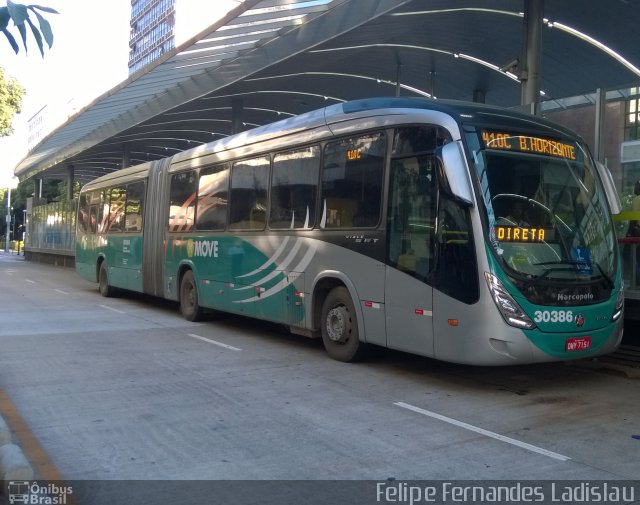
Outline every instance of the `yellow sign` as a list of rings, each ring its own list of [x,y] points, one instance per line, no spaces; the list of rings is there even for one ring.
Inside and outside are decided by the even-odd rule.
[[[576,144],[533,136],[523,135],[516,135],[509,133],[484,130],[482,133],[482,139],[484,144],[487,149],[539,154],[572,160],[576,160]]]
[[[194,253],[195,247],[194,241],[191,239],[189,239],[186,244],[187,250],[187,255],[190,259],[192,257]]]
[[[543,228],[523,227],[518,227],[498,225],[496,228],[496,236],[498,241],[505,242],[544,242],[545,238],[545,231]]]

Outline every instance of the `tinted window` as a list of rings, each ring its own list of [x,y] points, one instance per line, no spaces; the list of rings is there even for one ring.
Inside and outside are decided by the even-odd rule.
[[[273,171],[271,187],[271,202],[269,223],[271,228],[312,228],[315,221],[315,209],[320,161],[320,149],[317,145],[302,149],[278,154],[274,158]]]
[[[98,206],[98,233],[104,233],[108,230],[109,214],[109,198],[110,190],[99,191],[98,196],[99,201]]]
[[[437,192],[437,182],[435,172],[435,155],[421,155],[392,160],[389,195],[388,224],[388,264],[424,281],[433,268],[435,255],[435,235]]]
[[[195,201],[197,185],[197,179],[195,171],[191,171],[172,175],[171,179],[170,192],[169,223],[169,232],[188,232],[193,228],[195,212]]]
[[[198,194],[197,221],[196,227],[201,230],[220,230],[224,229],[226,225],[228,198],[229,169],[228,165],[220,165],[202,170],[200,174]]]
[[[264,229],[266,221],[267,199],[270,160],[268,156],[241,161],[234,164],[231,177],[230,214],[230,229]]]
[[[142,231],[142,215],[145,193],[145,186],[143,182],[138,182],[127,186],[127,198],[125,224],[125,231],[132,232],[137,232]]]
[[[479,294],[478,274],[469,211],[451,199],[443,195],[439,204],[437,236],[438,240],[438,253],[434,278],[434,287],[454,298],[470,304],[478,300]]]
[[[96,233],[97,229],[98,217],[98,211],[99,207],[96,205],[94,205],[90,207],[90,213],[89,217],[90,221],[89,226],[89,232],[92,233]]]
[[[89,194],[83,193],[80,197],[78,212],[77,226],[79,231],[85,233],[90,232],[90,213]]]
[[[321,200],[322,210],[321,227],[328,228],[372,227],[377,225],[380,215],[385,147],[385,137],[383,133],[372,133],[358,137],[343,139],[325,145],[325,156],[322,174],[322,195]]]
[[[126,200],[126,188],[122,187],[116,187],[110,189],[109,193],[110,197],[108,224],[108,232],[118,232],[124,230],[125,204]]]
[[[397,128],[395,132],[393,144],[392,156],[397,157],[406,156],[410,156],[423,153],[434,153],[436,149],[451,140],[449,132],[441,127],[429,125],[423,125],[419,126],[412,126]]]

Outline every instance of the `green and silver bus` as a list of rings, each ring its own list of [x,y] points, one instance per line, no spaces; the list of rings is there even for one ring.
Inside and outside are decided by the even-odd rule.
[[[583,141],[569,130],[533,116],[479,104],[408,98],[375,98],[333,105],[206,144],[168,158],[113,172],[82,187],[77,220],[76,267],[82,277],[97,282],[104,297],[120,288],[177,301],[184,318],[195,322],[204,310],[239,314],[284,324],[295,334],[321,337],[329,356],[342,361],[358,360],[371,344],[454,362],[481,365],[505,365],[572,359],[611,353],[622,339],[624,297],[619,252],[610,215],[619,211],[619,201],[607,169],[594,161]]]

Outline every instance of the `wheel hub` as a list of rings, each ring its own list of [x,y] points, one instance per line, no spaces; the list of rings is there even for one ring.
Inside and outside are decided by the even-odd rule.
[[[342,307],[336,307],[330,310],[327,315],[326,324],[327,334],[330,339],[335,342],[345,342],[348,336],[347,328],[348,326],[348,315],[345,307],[341,306]]]

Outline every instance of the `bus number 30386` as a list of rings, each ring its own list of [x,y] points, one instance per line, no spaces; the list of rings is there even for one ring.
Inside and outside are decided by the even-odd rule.
[[[566,322],[573,322],[574,318],[573,311],[556,310],[548,311],[538,311],[540,310],[534,312],[534,320],[536,323],[545,322],[550,322],[554,323],[559,322],[561,323]]]

